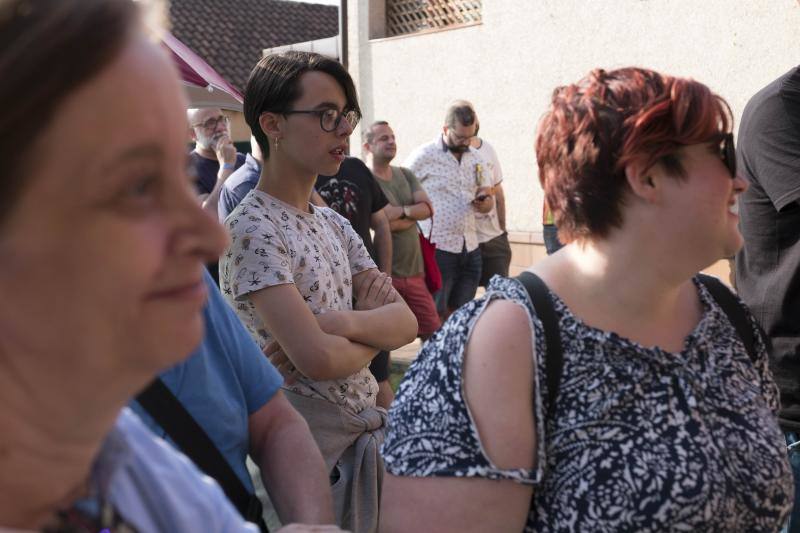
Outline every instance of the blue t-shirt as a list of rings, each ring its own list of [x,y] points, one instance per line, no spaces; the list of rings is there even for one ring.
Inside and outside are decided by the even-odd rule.
[[[206,332],[201,346],[185,361],[160,375],[162,380],[206,432],[247,488],[253,492],[253,487],[245,462],[249,446],[248,417],[269,401],[283,383],[283,379],[254,342],[231,308],[225,302],[211,277],[206,272],[205,279],[209,293],[209,300],[204,313]],[[135,400],[130,406],[156,434],[172,442],[161,428]]]
[[[250,190],[255,187],[260,177],[261,167],[259,163],[251,154],[247,154],[243,165],[233,172],[225,181],[223,185],[218,203],[218,216],[221,224],[227,217],[244,198]]]

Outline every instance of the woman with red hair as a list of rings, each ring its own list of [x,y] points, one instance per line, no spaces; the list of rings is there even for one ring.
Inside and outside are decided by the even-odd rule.
[[[556,89],[540,125],[536,145],[540,179],[565,248],[532,266],[524,281],[535,284],[533,304],[524,285],[515,279],[494,279],[484,296],[459,309],[424,347],[408,372],[390,412],[389,432],[383,450],[388,473],[384,483],[381,531],[777,531],[790,510],[792,479],[776,417],[778,394],[767,366],[765,343],[747,309],[722,285],[696,273],[738,250],[743,240],[737,228],[736,199],[747,185],[736,173],[729,105],[701,83],[635,67],[611,71],[596,70],[577,83]]]

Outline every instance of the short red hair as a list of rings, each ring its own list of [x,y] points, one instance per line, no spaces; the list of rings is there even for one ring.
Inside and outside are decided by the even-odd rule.
[[[623,223],[621,209],[628,186],[624,171],[627,164],[638,163],[646,170],[659,163],[676,176],[682,177],[684,172],[677,153],[680,147],[714,141],[732,129],[732,120],[729,105],[705,85],[690,79],[667,76],[643,68],[624,68],[608,72],[598,68],[577,83],[554,89],[549,110],[540,121],[536,143],[539,178],[563,242],[589,237],[604,237]]]

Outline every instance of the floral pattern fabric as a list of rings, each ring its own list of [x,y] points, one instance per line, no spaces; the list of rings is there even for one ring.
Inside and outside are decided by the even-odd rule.
[[[486,161],[475,149],[470,149],[463,153],[460,161],[448,150],[441,135],[432,142],[418,147],[411,153],[403,166],[411,170],[424,188],[433,205],[434,212],[432,233],[430,227],[431,219],[420,221],[420,227],[425,235],[431,234],[431,241],[437,245],[437,249],[452,253],[461,253],[465,245],[468,252],[478,248],[478,239],[476,231],[476,216],[478,212],[474,209],[472,203],[480,187],[491,187],[491,179]]]
[[[460,308],[423,348],[408,371],[390,411],[388,431],[383,450],[387,471],[398,476],[474,477],[511,480],[535,486],[525,531],[549,532],[588,531],[704,531],[773,532],[780,529],[791,507],[793,487],[782,436],[777,424],[778,393],[768,369],[765,346],[757,332],[758,361],[754,365],[728,319],[704,287],[695,281],[705,312],[679,354],[642,346],[621,336],[585,325],[553,294],[564,354],[563,374],[552,419],[543,419],[547,410],[546,358],[542,326],[520,282],[495,276],[485,296]],[[505,470],[495,467],[483,453],[476,430],[462,396],[463,350],[474,324],[491,300],[508,299],[528,309],[534,334],[536,378],[532,402],[537,424],[537,462],[534,470]]]
[[[352,310],[352,277],[361,272],[376,267],[360,238],[344,218],[331,209],[311,206],[311,213],[299,210],[261,191],[252,189],[226,220],[226,226],[231,236],[230,245],[220,260],[220,278],[222,293],[262,349],[273,339],[246,295],[264,288],[282,284],[294,284],[313,313],[318,314],[331,310]],[[367,366],[343,380],[315,381],[302,377],[290,387],[292,391],[309,397],[327,400],[356,413],[375,404],[377,383]]]

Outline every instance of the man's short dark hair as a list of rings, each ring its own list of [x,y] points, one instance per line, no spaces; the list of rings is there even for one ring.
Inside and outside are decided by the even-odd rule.
[[[375,137],[374,128],[378,126],[383,126],[383,125],[387,126],[390,124],[384,120],[377,120],[372,123],[364,132],[364,138],[366,143],[371,144],[373,143]]]
[[[459,100],[452,103],[447,110],[445,120],[445,124],[447,127],[452,129],[457,127],[458,123],[465,126],[471,126],[476,120],[476,114],[471,104],[464,100]]]
[[[291,105],[301,97],[299,79],[305,72],[316,71],[323,72],[333,77],[344,91],[346,100],[345,110],[352,110],[361,113],[354,84],[349,74],[339,62],[331,58],[312,52],[291,51],[282,53],[267,55],[258,62],[251,72],[246,86],[244,98],[244,117],[261,149],[265,160],[269,158],[269,140],[259,125],[259,118],[263,112],[273,112],[278,113],[290,110]]]

